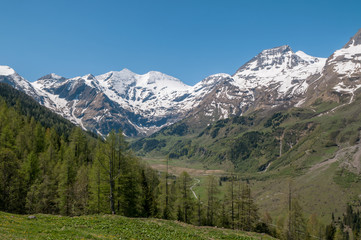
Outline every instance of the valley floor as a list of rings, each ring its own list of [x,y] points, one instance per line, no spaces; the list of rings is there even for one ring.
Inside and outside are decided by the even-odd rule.
[[[174,221],[161,220],[157,219],[146,219],[128,218],[120,216],[102,215],[95,215],[75,217],[69,217],[39,214],[35,215],[35,218],[31,219],[26,215],[19,215],[0,212],[0,239],[170,239],[174,240],[179,239],[239,239],[243,240],[260,239],[274,239],[264,234],[251,233],[210,227],[198,227]]]

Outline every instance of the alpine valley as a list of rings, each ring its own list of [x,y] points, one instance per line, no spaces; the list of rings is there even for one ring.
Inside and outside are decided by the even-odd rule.
[[[301,204],[307,213],[316,213],[327,222],[332,212],[341,217],[347,202],[361,202],[361,143],[360,139],[361,125],[361,28],[346,44],[326,59],[310,56],[301,51],[295,52],[287,45],[264,50],[242,66],[232,75],[221,73],[209,76],[193,86],[186,85],[178,79],[159,72],[152,71],[140,76],[127,69],[109,72],[98,76],[89,75],[67,79],[53,73],[42,77],[34,82],[29,82],[7,66],[0,66],[0,80],[29,95],[46,107],[86,130],[105,136],[113,129],[121,129],[126,136],[134,138],[131,146],[137,155],[152,159],[169,158],[182,163],[200,165],[205,169],[215,169],[235,172],[252,184],[259,208],[268,210],[273,216],[281,216],[290,184],[293,192],[299,196]]]

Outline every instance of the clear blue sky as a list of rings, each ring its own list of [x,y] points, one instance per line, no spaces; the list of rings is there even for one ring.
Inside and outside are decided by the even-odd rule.
[[[140,74],[153,70],[160,71],[178,78],[188,84],[193,85],[209,75],[222,72],[232,74],[243,64],[264,49],[289,44],[294,51],[301,50],[313,56],[327,57],[334,51],[342,47],[361,27],[361,0],[352,1],[282,0],[247,1],[225,0],[214,1],[210,0],[145,0],[141,1],[133,0],[126,1],[114,0],[42,0],[0,0],[0,65],[9,65],[28,80],[33,81],[46,74],[53,72],[66,77],[74,77],[90,73],[97,75],[113,70],[129,69]]]

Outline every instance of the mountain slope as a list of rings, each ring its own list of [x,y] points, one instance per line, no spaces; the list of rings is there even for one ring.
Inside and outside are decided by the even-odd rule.
[[[218,83],[207,95],[202,98],[200,102],[190,113],[188,116],[190,124],[202,123],[198,125],[204,127],[209,123],[232,116],[238,116],[250,112],[258,110],[272,110],[276,108],[284,109],[292,106],[298,102],[310,84],[321,71],[325,63],[326,59],[312,57],[300,51],[294,53],[289,46],[282,46],[263,51],[241,67],[238,70],[233,76],[225,75],[215,75],[218,79]]]
[[[353,101],[354,92],[358,90],[361,86],[361,28],[350,40],[344,47],[336,51],[327,59],[325,67],[324,67],[320,77],[309,87],[304,100],[301,102],[305,102],[305,105],[310,105],[318,98],[325,100],[331,100],[344,103]]]
[[[0,83],[0,99],[4,101],[8,107],[15,107],[19,112],[21,114],[30,118],[34,118],[34,120],[39,122],[43,126],[47,128],[54,128],[59,135],[63,135],[66,137],[70,134],[71,130],[76,127],[74,124],[41,105],[31,97],[26,94],[22,92],[17,90],[5,83]]]
[[[47,100],[44,104],[65,117],[80,125],[84,128],[96,131],[101,135],[105,135],[113,129],[123,129],[126,135],[133,136],[152,133],[167,124],[177,121],[181,113],[181,109],[177,104],[177,98],[181,96],[189,87],[181,82],[177,79],[159,72],[152,72],[142,75],[135,74],[125,68],[124,70],[117,72],[111,72],[98,76],[89,75],[68,79],[62,78],[53,74],[45,76],[33,83],[34,87],[47,96]],[[174,111],[179,113],[174,115]]]
[[[43,101],[41,94],[39,94],[36,90],[32,85],[32,84],[18,74],[13,69],[8,66],[1,66],[0,64],[0,82],[6,83],[10,85],[16,89],[24,92],[39,102]]]

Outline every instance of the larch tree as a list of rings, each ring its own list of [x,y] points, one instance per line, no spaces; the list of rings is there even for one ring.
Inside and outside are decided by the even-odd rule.
[[[219,193],[218,184],[218,180],[216,180],[215,176],[211,175],[209,175],[207,181],[207,193],[206,220],[206,224],[210,226],[214,226],[215,222],[215,217],[217,210],[216,210],[218,202],[218,196],[217,196]]]
[[[184,223],[185,222],[189,224],[192,218],[192,212],[194,205],[194,198],[190,189],[191,187],[192,179],[187,172],[182,172],[180,176],[179,177],[179,188],[181,196],[180,201],[180,205],[181,213],[184,219]]]

